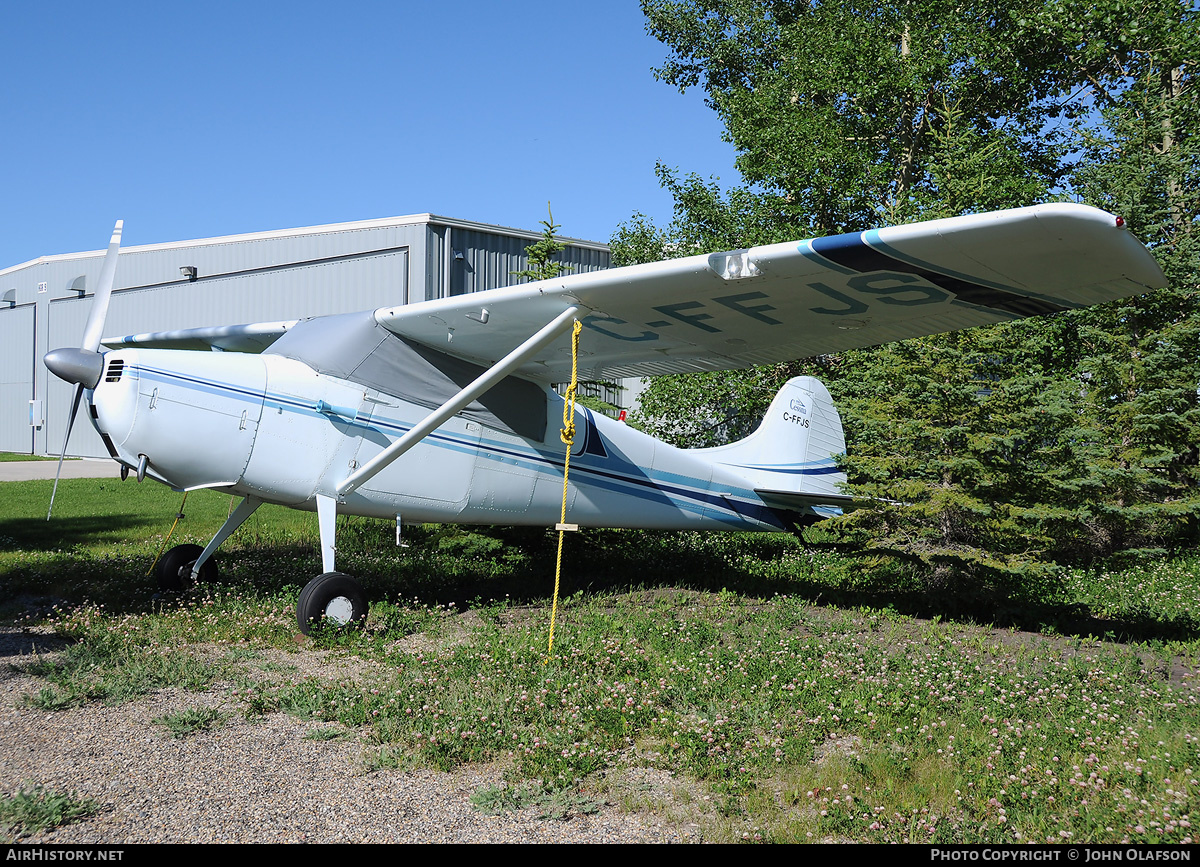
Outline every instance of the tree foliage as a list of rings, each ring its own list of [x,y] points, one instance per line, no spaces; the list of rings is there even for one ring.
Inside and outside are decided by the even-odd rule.
[[[525,250],[529,265],[527,269],[513,273],[517,278],[533,281],[555,278],[569,267],[554,258],[567,246],[556,237],[561,225],[553,223],[552,211],[548,201],[548,218],[540,222],[543,227],[542,237],[535,243],[526,247]]]
[[[1060,113],[1054,70],[1027,62],[1033,48],[1017,37],[1019,20],[1042,6],[1040,0],[961,3],[936,0],[891,3],[833,2],[792,3],[769,0],[644,0],[649,29],[670,51],[657,76],[679,88],[701,87],[739,154],[737,166],[742,176],[786,222],[808,234],[832,234],[910,220],[934,205],[954,213],[1042,194],[1060,172],[1061,136],[1047,133],[1046,121]]]
[[[548,201],[548,219],[541,221],[543,232],[540,240],[524,248],[530,268],[514,273],[517,278],[533,281],[555,278],[570,268],[555,258],[567,245],[558,239],[557,233],[561,226],[553,221],[552,211]],[[619,384],[609,381],[586,381],[578,383],[578,403],[595,411],[616,417],[622,408],[604,398],[606,394],[624,389]],[[560,385],[556,388],[565,389],[565,385]]]
[[[657,76],[682,90],[701,88],[737,150],[742,183],[729,188],[659,165],[659,179],[675,198],[674,220],[661,229],[638,215],[613,235],[614,257],[626,263],[1068,198],[1116,211],[1152,250],[1172,283],[1168,289],[1097,308],[752,371],[660,378],[642,396],[647,427],[681,444],[707,445],[746,434],[784,379],[803,370],[824,377],[844,417],[852,491],[876,504],[832,523],[839,534],[864,549],[921,564],[933,575],[1002,579],[1046,572],[1052,563],[1085,562],[1124,551],[1157,550],[1200,540],[1200,404],[1200,297],[1197,293],[1200,204],[1200,108],[1195,79],[1200,33],[1194,4],[1177,0],[1026,0],[955,3],[921,0],[877,4],[756,0],[643,0],[648,29],[668,50]]]

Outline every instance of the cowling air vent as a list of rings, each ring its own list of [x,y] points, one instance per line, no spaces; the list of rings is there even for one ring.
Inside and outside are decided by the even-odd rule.
[[[106,382],[116,382],[121,379],[124,369],[124,363],[123,359],[114,359],[109,363],[105,379]]]

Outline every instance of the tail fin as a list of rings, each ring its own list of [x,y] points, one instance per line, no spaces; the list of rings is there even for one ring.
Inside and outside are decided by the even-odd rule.
[[[826,387],[816,378],[805,376],[789,380],[776,395],[758,429],[743,440],[721,447],[702,450],[718,463],[732,467],[751,482],[756,492],[768,505],[792,511],[811,512],[825,518],[852,504],[852,499],[840,491],[847,476],[836,467],[834,457],[845,452],[845,442],[840,417]]]

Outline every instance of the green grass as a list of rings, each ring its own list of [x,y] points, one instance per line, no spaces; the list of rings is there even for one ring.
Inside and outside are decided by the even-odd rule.
[[[70,794],[35,785],[23,786],[11,795],[0,797],[0,836],[11,842],[62,826],[94,814],[99,807],[95,802]]]
[[[348,734],[347,730],[339,727],[334,727],[322,726],[309,731],[304,735],[304,739],[308,740],[321,741],[340,740],[346,738]]]
[[[42,461],[57,460],[57,458],[52,458],[36,455],[20,453],[0,452],[0,462],[25,461]],[[67,460],[77,460],[74,458],[67,458]]]
[[[27,700],[46,709],[133,700],[157,688],[225,689],[222,706],[251,718],[281,711],[313,725],[311,737],[353,736],[366,742],[365,769],[380,772],[496,761],[506,767],[506,785],[478,793],[481,809],[545,804],[547,815],[570,815],[607,800],[698,825],[711,840],[904,842],[1183,842],[1193,840],[1191,814],[1200,784],[1200,699],[1194,678],[1200,653],[1200,558],[1193,554],[1122,569],[1070,572],[1022,593],[960,588],[929,594],[917,576],[881,571],[781,536],[585,531],[569,538],[552,658],[547,659],[554,538],[544,531],[413,528],[397,551],[390,523],[340,518],[339,567],[362,579],[373,607],[365,628],[328,631],[298,642],[293,612],[300,586],[320,571],[314,516],[266,508],[225,544],[220,584],[162,596],[145,576],[180,499],[157,485],[69,479],[60,531],[47,531],[38,483],[6,483],[0,491],[0,593],[21,623],[49,626],[72,643],[57,655],[23,663],[46,684]],[[228,497],[199,491],[172,541],[204,542],[228,513]],[[373,664],[315,677],[279,660],[312,647]],[[621,790],[618,780],[631,768],[674,776],[678,794]]]

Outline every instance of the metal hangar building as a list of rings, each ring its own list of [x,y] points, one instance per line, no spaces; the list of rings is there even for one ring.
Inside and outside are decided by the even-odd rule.
[[[529,268],[525,249],[542,234],[425,214],[122,248],[104,335],[110,336],[196,327],[297,319],[397,305],[496,288],[520,282],[515,273]],[[47,256],[0,270],[0,451],[57,456],[64,434],[72,387],[50,374],[40,360],[49,349],[79,344],[105,253],[100,251]],[[557,256],[570,274],[599,270],[610,266],[609,250],[605,244],[562,238],[567,247]],[[107,450],[90,424],[76,423],[67,453],[78,456],[107,457]]]

